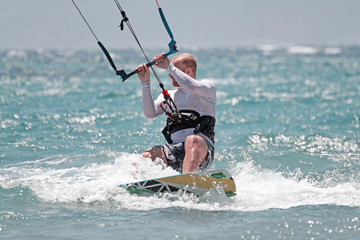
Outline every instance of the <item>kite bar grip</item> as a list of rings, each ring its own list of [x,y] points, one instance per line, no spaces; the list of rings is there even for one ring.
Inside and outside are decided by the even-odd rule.
[[[130,77],[139,72],[138,70],[135,70],[131,72],[128,74],[126,74],[122,69],[121,71],[117,71],[117,75],[120,75],[122,79],[123,82],[129,78]],[[174,53],[178,51],[176,50],[174,51],[169,51],[168,53],[164,54],[164,55],[163,59],[169,56],[169,55]],[[153,60],[153,61],[146,64],[147,67],[150,67],[157,63]],[[122,73],[119,72],[123,71],[122,72]]]

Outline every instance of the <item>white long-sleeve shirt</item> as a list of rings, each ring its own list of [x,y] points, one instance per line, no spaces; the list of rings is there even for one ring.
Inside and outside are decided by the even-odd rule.
[[[200,116],[207,115],[211,116],[215,118],[216,114],[216,91],[214,83],[208,80],[197,81],[174,66],[171,63],[166,70],[175,78],[176,82],[181,86],[174,90],[168,91],[178,110],[192,110],[198,112]],[[142,83],[142,103],[145,116],[149,118],[153,118],[164,113],[160,105],[165,99],[161,93],[154,102],[150,87],[150,82]],[[174,143],[180,142],[184,142],[186,137],[194,134],[193,132],[194,128],[189,128],[178,131],[172,134],[171,137]],[[210,140],[204,134],[200,133],[205,139]],[[163,105],[167,111],[167,105]]]

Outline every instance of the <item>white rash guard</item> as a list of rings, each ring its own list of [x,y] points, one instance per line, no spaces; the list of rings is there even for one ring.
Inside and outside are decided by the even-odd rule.
[[[216,114],[216,91],[214,83],[208,80],[197,81],[171,64],[169,64],[167,70],[175,79],[180,86],[175,90],[168,91],[178,110],[192,110],[198,112],[200,116],[209,115],[215,118]],[[159,105],[165,100],[161,93],[155,101],[154,101],[151,93],[150,82],[142,83],[142,104],[144,113],[147,118],[153,118],[165,113]],[[171,137],[174,143],[184,142],[187,136],[193,135],[194,128],[190,128],[188,129],[184,129],[171,134]],[[201,133],[198,134],[206,139],[209,143],[213,143],[208,137]],[[167,110],[167,104],[162,106]]]

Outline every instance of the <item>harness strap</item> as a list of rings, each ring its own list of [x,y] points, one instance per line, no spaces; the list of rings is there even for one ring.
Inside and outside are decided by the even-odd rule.
[[[166,126],[162,132],[168,143],[172,144],[171,134],[181,130],[190,128],[194,128],[194,134],[202,133],[208,137],[214,142],[215,134],[214,130],[216,121],[214,117],[207,115],[201,116],[198,112],[191,110],[180,110],[180,116],[181,116],[180,120],[175,120],[169,117],[167,119]]]

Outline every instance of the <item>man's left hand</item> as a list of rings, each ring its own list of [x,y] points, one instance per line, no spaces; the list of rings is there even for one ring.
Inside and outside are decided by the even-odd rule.
[[[154,58],[155,63],[156,61],[155,65],[160,68],[165,69],[167,68],[170,63],[170,61],[168,57],[164,58],[164,53],[162,53],[160,54],[155,57]]]

